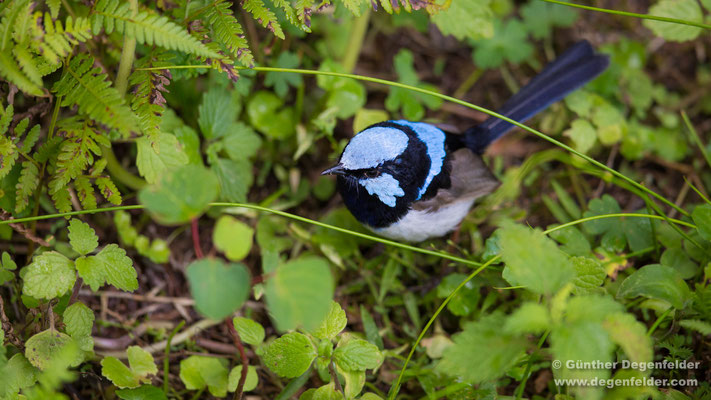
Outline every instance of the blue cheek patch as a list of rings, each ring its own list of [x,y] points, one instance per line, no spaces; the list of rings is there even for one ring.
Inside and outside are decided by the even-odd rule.
[[[431,162],[430,169],[422,187],[419,190],[416,200],[418,200],[424,195],[433,179],[441,172],[446,154],[445,151],[445,133],[440,129],[430,124],[413,122],[402,120],[391,121],[391,122],[411,128],[416,133],[418,137],[426,146],[428,155]]]
[[[396,203],[396,197],[401,197],[405,194],[399,183],[391,174],[384,173],[375,178],[360,179],[359,183],[366,189],[369,194],[378,196],[381,202],[382,202],[390,207],[395,207]]]
[[[407,147],[409,140],[407,134],[396,128],[388,127],[374,127],[365,130],[354,136],[344,150],[340,162],[346,170],[352,170],[374,168],[387,161],[393,160],[399,156]]]

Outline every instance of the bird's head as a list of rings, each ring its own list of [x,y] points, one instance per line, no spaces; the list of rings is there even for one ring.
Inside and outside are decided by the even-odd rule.
[[[422,188],[431,181],[430,174],[431,161],[426,142],[421,139],[416,131],[409,126],[388,121],[370,126],[353,137],[344,150],[337,165],[324,171],[323,174],[337,175],[339,190],[347,207],[359,221],[376,228],[388,225],[396,221],[406,213],[411,203],[422,197]]]

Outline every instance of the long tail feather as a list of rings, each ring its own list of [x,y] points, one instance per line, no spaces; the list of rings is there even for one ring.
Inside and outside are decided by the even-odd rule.
[[[595,54],[590,44],[586,40],[577,43],[549,64],[535,77],[501,107],[498,113],[519,122],[524,122],[571,92],[587,83],[605,70],[610,62],[606,55]],[[515,126],[497,117],[490,117],[484,122],[467,130],[464,139],[466,146],[476,153],[483,153],[490,144]]]

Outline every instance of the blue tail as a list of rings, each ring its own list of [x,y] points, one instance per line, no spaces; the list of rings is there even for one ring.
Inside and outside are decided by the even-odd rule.
[[[610,62],[606,55],[595,54],[590,44],[586,41],[580,41],[570,48],[549,64],[535,77],[501,107],[498,113],[519,122],[524,122],[553,103],[563,98],[571,92],[587,83],[605,70]],[[494,141],[514,127],[514,125],[495,117],[490,117],[486,121],[467,130],[464,134],[464,140],[466,147],[479,154],[483,153],[488,146]]]

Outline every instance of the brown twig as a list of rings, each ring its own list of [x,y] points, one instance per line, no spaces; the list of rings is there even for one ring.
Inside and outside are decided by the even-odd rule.
[[[225,322],[232,336],[233,336],[234,342],[240,354],[241,359],[242,363],[242,367],[241,374],[237,389],[235,392],[234,399],[237,400],[241,400],[242,398],[243,390],[247,375],[249,365],[249,361],[246,355],[243,344],[239,335],[234,326],[233,320],[229,317]]]
[[[48,242],[38,237],[30,230],[26,228],[20,223],[9,223],[10,226],[16,231],[22,235],[27,239],[33,242],[45,247],[49,247],[50,245]],[[0,219],[5,220],[11,220],[10,214],[4,211],[0,215]]]
[[[204,255],[200,246],[200,240],[198,222],[198,218],[193,218],[191,222],[191,228],[193,244],[195,252],[197,258],[200,259],[204,258]]]
[[[333,361],[331,360],[329,364],[329,371],[331,378],[335,385],[336,390],[344,394],[345,397],[345,393],[343,388],[338,378]]]

